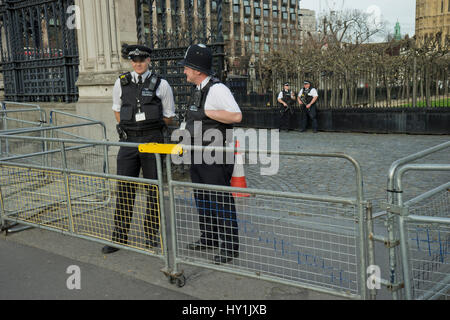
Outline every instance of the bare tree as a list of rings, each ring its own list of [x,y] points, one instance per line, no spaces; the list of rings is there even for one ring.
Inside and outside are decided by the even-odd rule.
[[[301,47],[291,47],[276,51],[257,64],[261,83],[267,91],[271,85],[273,91],[277,91],[285,80],[300,85],[305,77],[313,81],[316,87],[323,89],[321,99],[323,105],[328,107],[368,105],[375,106],[381,102],[383,106],[392,106],[392,99],[412,99],[414,105],[418,90],[421,97],[425,98],[427,107],[432,105],[432,96],[438,96],[441,90],[447,97],[449,90],[449,69],[450,63],[449,38],[443,39],[441,34],[437,34],[418,44],[415,39],[392,40],[381,43],[370,42],[375,36],[383,35],[386,23],[382,21],[375,25],[369,15],[357,10],[349,10],[340,12],[330,12],[320,17],[320,32],[314,35],[308,34],[307,39]]]

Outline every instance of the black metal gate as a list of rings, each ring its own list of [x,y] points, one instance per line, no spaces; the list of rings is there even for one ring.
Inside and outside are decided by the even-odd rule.
[[[38,101],[73,102],[78,100],[78,90],[75,84],[78,76],[78,54],[76,34],[76,30],[72,24],[74,13],[71,9],[74,4],[74,0],[2,0],[0,4],[0,42],[1,60],[0,65],[4,81],[5,99],[24,102],[29,101]]]
[[[224,67],[224,45],[222,29],[222,0],[136,0],[137,34],[139,43],[152,47],[151,62],[152,69],[168,81],[173,88],[175,101],[177,109],[185,105],[192,89],[192,85],[187,83],[181,67],[176,64],[184,58],[185,52],[189,45],[196,43],[203,43],[212,49],[214,58],[213,67],[217,77],[224,81],[225,76]]]

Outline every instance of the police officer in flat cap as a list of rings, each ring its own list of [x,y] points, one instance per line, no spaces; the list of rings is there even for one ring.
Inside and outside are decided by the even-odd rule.
[[[194,44],[187,49],[184,59],[180,64],[184,67],[184,72],[188,82],[195,85],[195,91],[190,102],[185,118],[179,129],[187,129],[192,137],[200,132],[195,132],[201,123],[201,132],[202,137],[211,129],[219,130],[222,134],[222,141],[214,141],[214,145],[224,146],[233,141],[226,141],[227,130],[232,130],[232,124],[242,122],[242,113],[231,92],[219,79],[213,77],[212,64],[212,51],[203,44]],[[196,189],[194,193],[199,218],[200,238],[188,245],[188,250],[203,251],[220,248],[219,252],[213,258],[215,264],[227,263],[239,255],[239,249],[238,228],[234,198],[229,192],[221,192]],[[190,175],[193,183],[209,184],[229,186],[235,163],[226,163],[228,161],[207,163],[202,156],[199,164],[195,162],[195,157],[191,158]],[[205,146],[211,143],[200,142]]]
[[[122,49],[122,57],[131,60],[133,71],[121,74],[115,83],[113,91],[113,104],[112,108],[117,122],[117,129],[121,142],[147,143],[151,142],[164,143],[163,128],[170,123],[171,118],[175,116],[175,110],[173,92],[168,82],[149,70],[151,48],[141,45],[131,45],[123,44]],[[116,204],[114,221],[115,225],[112,236],[112,241],[121,244],[128,244],[128,234],[132,217],[136,191],[136,184],[119,180],[117,188]],[[142,168],[143,178],[157,179],[157,172],[155,155],[146,153],[139,153],[138,148],[126,147],[120,147],[117,158],[117,175],[138,177]],[[158,237],[159,228],[158,192],[156,185],[147,185],[146,189],[147,197],[144,224],[145,244],[147,248],[158,247]],[[101,251],[106,254],[114,252],[120,249],[106,245]]]
[[[293,104],[296,99],[294,94],[290,87],[288,82],[285,82],[283,88],[278,95],[277,100],[281,107],[280,111],[281,117],[280,115],[279,129],[280,131],[284,130],[289,131],[291,128],[291,116],[294,112],[293,108]]]
[[[318,93],[316,89],[312,87],[310,80],[304,80],[304,87],[300,91],[298,95],[298,101],[302,111],[301,116],[300,133],[306,130],[308,122],[308,118],[311,120],[313,132],[316,133],[318,130],[317,115],[316,104],[318,97]]]

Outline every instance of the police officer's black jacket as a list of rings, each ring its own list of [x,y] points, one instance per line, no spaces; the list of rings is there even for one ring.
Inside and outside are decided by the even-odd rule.
[[[153,74],[145,80],[143,84],[140,85],[131,81],[131,73],[128,80],[128,81],[121,82],[122,93],[121,97],[122,103],[120,111],[120,125],[125,131],[130,131],[160,129],[164,126],[163,115],[163,108],[161,99],[156,96],[156,92],[161,80],[159,76]],[[141,121],[136,121],[136,114],[140,112],[145,113],[145,120]]]
[[[192,97],[186,113],[186,128],[189,132],[191,136],[193,143],[194,141],[194,137],[199,137],[201,133],[202,140],[203,139],[205,132],[210,129],[218,129],[222,133],[223,141],[218,141],[213,145],[224,145],[226,137],[226,130],[234,128],[231,124],[227,124],[217,121],[206,116],[205,111],[205,104],[208,93],[211,86],[215,84],[220,83],[220,80],[216,78],[211,78],[209,82],[200,90],[196,90]],[[202,125],[202,132],[194,132],[194,121],[201,121]],[[201,143],[204,145],[209,145],[212,143],[207,141]]]

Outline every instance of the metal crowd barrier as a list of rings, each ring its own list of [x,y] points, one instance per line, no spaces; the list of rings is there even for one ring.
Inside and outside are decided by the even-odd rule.
[[[400,193],[397,210],[393,209],[398,215],[398,226],[399,230],[405,292],[406,299],[450,299],[450,263],[448,259],[450,252],[450,204],[449,200],[450,182],[441,186],[404,203]],[[413,170],[418,171],[450,171],[450,164],[434,164],[430,165],[424,164],[409,164],[400,168],[397,177],[397,187],[402,191],[402,177],[405,172]]]
[[[0,101],[1,109],[0,111],[2,120],[0,124],[1,126],[1,130],[8,130],[13,129],[34,127],[38,127],[47,122],[47,119],[45,111],[41,109],[39,105],[27,103],[14,102],[8,101]]]
[[[0,125],[0,130],[2,133],[15,132],[25,132],[30,129],[43,127],[47,122],[47,116],[44,110],[39,107],[39,105],[6,101],[2,101],[0,104],[1,105],[0,114],[1,118]],[[0,156],[2,157],[10,155],[14,152],[16,146],[10,146],[9,141],[5,140],[6,141],[0,141]]]
[[[372,216],[369,220],[369,247],[373,246],[373,241],[383,241],[389,249],[389,258],[390,280],[381,279],[381,283],[387,286],[392,293],[393,299],[423,299],[448,298],[450,290],[449,282],[450,278],[450,270],[447,258],[449,251],[450,238],[449,231],[449,182],[405,202],[403,198],[404,187],[401,180],[406,171],[450,171],[450,164],[410,164],[412,162],[437,152],[450,148],[450,141],[449,141],[395,161],[391,166],[388,177],[388,201],[381,206],[385,211],[386,224],[388,231],[388,237],[384,238],[373,234]]]
[[[56,110],[50,110],[50,121],[47,123],[47,114],[37,105],[7,102],[2,102],[2,129],[0,133],[4,136],[0,140],[0,157],[2,161],[34,165],[50,168],[67,168],[78,170],[101,173],[108,173],[108,151],[107,146],[100,146],[96,144],[79,144],[81,140],[86,140],[89,134],[94,134],[106,141],[106,127],[102,122]],[[24,181],[29,178],[24,172],[14,172],[13,179],[3,174],[0,180],[2,186],[15,185],[17,190],[13,192],[20,194],[22,190],[33,189],[30,185],[18,185],[19,181]],[[64,153],[61,152],[62,143],[58,141],[46,141],[45,137],[78,139],[73,143],[64,145]],[[50,175],[46,170],[34,174],[34,180],[38,177],[45,179]],[[13,139],[14,136],[27,136],[40,138],[35,140]],[[21,231],[28,228],[19,226],[7,228],[10,232]],[[60,120],[58,125],[56,119],[57,115]],[[45,182],[34,183],[39,186]]]
[[[345,198],[247,188],[235,188],[215,185],[197,184],[173,180],[171,173],[171,159],[167,156],[166,163],[171,211],[171,253],[173,262],[173,280],[184,282],[185,278],[179,264],[192,265],[231,273],[297,287],[310,289],[320,292],[355,299],[366,299],[367,295],[366,279],[367,257],[365,218],[367,204],[363,198],[362,176],[359,164],[353,158],[341,153],[317,153],[279,152],[279,156],[340,158],[349,161],[355,170],[356,193],[353,198]],[[196,202],[195,195],[206,195],[225,201],[234,202],[236,207],[239,243],[239,256],[227,264],[217,265],[212,261],[220,249],[199,253],[187,249],[187,245],[199,239],[199,216],[197,207],[203,205]],[[185,146],[182,151],[219,150],[226,152],[257,153],[265,151],[207,147],[203,148]],[[230,197],[230,193],[249,193],[250,197]],[[232,203],[221,203],[222,207]],[[220,209],[215,209],[218,215]]]
[[[0,222],[3,229],[11,222],[42,228],[156,257],[164,261],[163,273],[174,283],[181,287],[186,281],[181,265],[192,265],[353,299],[376,299],[377,291],[367,287],[367,267],[379,263],[374,253],[374,241],[383,241],[389,249],[390,280],[379,279],[392,293],[394,299],[401,297],[423,299],[448,297],[449,280],[448,253],[450,234],[449,226],[448,183],[404,203],[402,197],[402,175],[409,170],[450,170],[449,165],[413,165],[409,162],[450,146],[450,142],[396,161],[391,167],[388,184],[388,203],[384,205],[388,236],[382,237],[373,233],[373,220],[382,216],[372,217],[371,204],[364,200],[361,167],[353,158],[341,153],[278,152],[279,156],[294,157],[340,158],[350,162],[355,171],[355,194],[349,198],[249,188],[238,188],[193,183],[172,179],[172,156],[180,152],[180,146],[99,141],[86,139],[78,129],[98,124],[88,121],[79,124],[58,124],[51,127],[28,128],[26,134],[9,131],[0,131],[0,141],[18,142],[47,147],[41,150],[24,150],[19,154],[2,154],[0,161]],[[212,196],[223,205],[235,204],[240,255],[227,264],[215,264],[213,260],[219,249],[197,252],[187,249],[187,245],[200,238],[198,209],[205,205],[218,214],[227,214],[212,206],[213,202],[205,204],[198,200],[198,195]],[[156,153],[157,180],[127,177],[109,174],[107,168],[107,151],[110,146],[138,147],[143,152]],[[248,154],[274,152],[236,148],[183,146],[183,152],[208,151],[238,152]],[[118,220],[129,225],[128,242],[112,241],[112,234]],[[134,205],[118,212],[117,203],[129,201],[128,191],[136,195]],[[150,247],[146,241],[148,233],[158,233],[159,241],[157,247]],[[97,166],[83,159],[95,149],[101,154],[92,160]],[[167,183],[163,182],[162,154],[166,154]],[[43,158],[51,156],[53,161],[23,161],[23,159]],[[165,209],[164,187],[168,187],[168,210]],[[51,137],[32,136],[36,133],[51,133]],[[232,197],[233,193],[251,195],[248,197]],[[56,111],[53,116],[70,116]],[[150,221],[149,214],[156,216],[156,221]],[[148,203],[156,205],[149,210]],[[437,208],[430,214],[430,207]]]
[[[47,123],[47,117],[45,112],[36,105],[2,102],[2,121],[3,125],[0,133],[6,135],[21,135],[34,136],[44,138],[48,137],[53,138],[64,138],[86,140],[91,136],[96,136],[106,142],[106,128],[103,122],[75,115],[61,111],[55,110],[50,110],[50,121]],[[61,162],[59,150],[49,142],[44,140],[28,141],[19,141],[13,142],[7,136],[3,139],[0,139],[0,158],[4,160],[12,160],[35,164],[58,167]],[[71,168],[100,172],[107,172],[108,168],[108,151],[106,146],[101,146],[102,150],[95,150],[101,147],[94,145],[78,145],[75,143],[65,151],[72,150],[71,156],[65,157],[70,163]],[[8,104],[15,104],[31,106],[30,108],[13,109],[9,110],[6,108]],[[57,116],[60,118],[65,117],[60,126],[56,120]],[[103,162],[96,158],[102,157]],[[32,121],[24,120],[25,119],[32,119]],[[100,162],[100,168],[97,167]]]
[[[73,150],[70,145],[98,146],[100,150],[110,146],[139,147],[137,143],[118,143],[90,140],[32,137],[0,134],[0,139],[6,139],[32,142],[37,141],[44,141],[53,146],[59,145],[58,149],[46,151],[60,153],[61,164],[49,166],[18,162],[19,158],[0,159],[1,178],[0,183],[0,221],[4,230],[8,223],[16,223],[58,232],[80,238],[161,258],[165,261],[165,270],[168,270],[167,249],[165,230],[164,203],[161,194],[163,188],[161,159],[160,155],[156,153],[158,179],[154,180],[121,176],[100,172],[72,169],[68,160]],[[117,240],[113,241],[111,235],[118,220],[129,228],[127,241]],[[156,247],[149,246],[147,236],[151,232],[158,236]],[[133,205],[126,205],[130,198],[130,192],[137,194]],[[120,211],[116,209],[117,203],[125,204]],[[118,187],[123,189],[119,198]],[[154,207],[148,207],[149,202],[154,203]],[[153,220],[149,219],[150,215],[157,218]]]
[[[158,257],[165,261],[164,272],[171,282],[183,287],[186,278],[179,270],[179,264],[185,263],[257,278],[345,297],[359,299],[366,299],[366,253],[364,217],[366,204],[363,199],[361,170],[358,163],[350,157],[340,153],[327,154],[280,152],[280,156],[336,157],[348,160],[355,168],[357,193],[354,198],[345,198],[253,189],[247,189],[198,184],[172,180],[170,156],[166,157],[170,209],[170,216],[165,215],[164,206],[161,154],[156,153],[158,172],[158,180],[134,178],[72,169],[66,160],[70,144],[139,147],[140,144],[22,136],[1,134],[0,139],[6,138],[29,141],[44,141],[50,144],[58,144],[62,162],[59,167],[17,163],[14,159],[0,160],[0,165],[3,177],[8,177],[9,184],[0,186],[1,212],[1,223],[14,222],[60,232],[81,238]],[[198,239],[198,218],[193,189],[197,192],[224,193],[236,192],[251,194],[250,198],[235,198],[238,216],[240,246],[239,255],[232,263],[217,266],[210,260],[211,255],[199,255],[186,250],[186,244]],[[111,236],[115,223],[117,188],[119,183],[132,184],[141,189],[156,188],[156,199],[146,199],[146,191],[139,193],[133,209],[124,216],[131,216],[129,239],[127,244],[112,241]],[[158,248],[147,248],[145,240],[146,205],[149,200],[157,201],[160,242]],[[246,150],[235,149],[241,152],[259,152]],[[233,147],[224,151],[236,151]],[[170,240],[165,235],[170,233]]]

